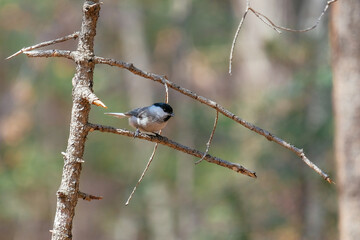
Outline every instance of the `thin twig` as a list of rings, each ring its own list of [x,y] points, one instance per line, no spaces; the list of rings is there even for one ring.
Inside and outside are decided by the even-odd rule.
[[[289,149],[302,159],[308,166],[314,170],[320,175],[327,181],[332,182],[329,176],[309,160],[305,157],[303,157],[304,151],[296,147],[287,142],[280,138],[261,128],[256,126],[253,124],[242,119],[214,101],[206,98],[195,93],[172,82],[159,75],[153,73],[149,73],[139,69],[132,64],[112,59],[99,57],[95,56],[94,59],[95,63],[106,64],[126,69],[131,72],[135,74],[154,81],[157,82],[162,83],[165,81],[168,86],[169,87],[177,91],[202,103],[216,110],[225,116],[231,119],[252,131],[263,136],[268,140],[276,143],[285,148]]]
[[[233,54],[237,39],[241,28],[243,24],[247,14],[250,8],[250,0],[247,0],[246,3],[246,8],[244,13],[241,19],[237,29],[234,37],[233,40],[230,53],[229,62],[229,73],[231,76],[232,72],[232,68]]]
[[[156,152],[158,145],[158,143],[156,143],[154,147],[153,151],[147,163],[145,168],[142,173],[137,183],[134,188],[125,204],[127,206],[132,198],[132,197],[136,190],[139,184],[140,184],[144,177],[152,162]]]
[[[165,89],[165,103],[168,103],[169,101],[169,96],[167,83],[165,81],[163,82]],[[166,77],[163,78],[166,79]]]
[[[321,19],[326,12],[329,6],[333,3],[337,1],[338,0],[331,0],[327,2],[326,5],[314,25],[305,29],[302,29],[298,30],[285,27],[282,27],[274,23],[267,17],[261,13],[257,11],[252,8],[248,9],[251,11],[262,21],[275,30],[279,33],[281,33],[280,30],[282,30],[292,32],[301,32],[299,33],[311,31],[317,27],[321,20]]]
[[[214,136],[214,135],[217,125],[219,112],[217,111],[216,110],[216,115],[213,128],[209,139],[206,145],[206,150],[203,156],[200,160],[196,161],[195,164],[199,164],[204,158],[208,153],[212,140]]]
[[[281,32],[278,28],[269,18],[253,9],[254,8],[249,8],[249,10],[253,12],[256,16],[257,17],[264,23],[275,30],[277,32],[280,34]]]
[[[79,32],[74,32],[73,34],[67,35],[67,36],[52,40],[44,42],[28,47],[23,48],[17,52],[10,56],[6,58],[6,60],[10,59],[24,52],[26,52],[35,49],[51,45],[69,40],[70,39],[75,39],[79,36]]]
[[[100,200],[104,198],[101,196],[97,196],[89,194],[83,193],[85,192],[78,191],[78,197],[83,199],[84,200],[90,201],[93,200]]]
[[[183,145],[179,143],[173,141],[163,136],[159,135],[150,135],[143,133],[139,133],[137,138],[149,141],[154,142],[167,146],[176,150],[181,151],[190,155],[200,158],[205,154],[200,151]],[[224,167],[228,168],[234,171],[251,177],[256,178],[256,173],[252,171],[247,169],[239,164],[229,162],[225,160],[207,154],[204,159],[208,162]],[[104,126],[104,125],[88,123],[89,131],[97,131],[117,134],[130,137],[134,137],[135,133],[124,129],[120,129],[109,126]]]
[[[250,0],[247,0],[246,8],[242,18],[241,19],[235,35],[233,41],[230,53],[229,64],[229,72],[230,76],[232,74],[232,70],[233,54],[237,39],[241,28],[248,12],[249,11],[253,12],[255,15],[257,17],[263,22],[270,27],[279,33],[281,33],[280,29],[281,30],[282,30],[290,32],[301,32],[299,33],[310,31],[317,27],[321,20],[323,16],[326,12],[329,6],[333,3],[337,1],[338,0],[331,0],[327,1],[326,5],[314,25],[310,27],[305,29],[297,30],[277,25],[266,16],[263,14],[250,7]]]

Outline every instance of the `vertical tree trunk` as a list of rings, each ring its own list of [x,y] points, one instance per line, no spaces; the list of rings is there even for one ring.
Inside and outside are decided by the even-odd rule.
[[[74,78],[72,79],[73,89],[72,93],[73,103],[68,144],[64,158],[64,165],[61,184],[57,194],[57,205],[56,212],[52,234],[52,240],[59,240],[72,239],[72,223],[78,198],[79,185],[80,175],[82,167],[81,165],[83,156],[85,143],[88,132],[87,125],[90,108],[90,104],[87,98],[92,91],[93,81],[93,73],[95,65],[92,59],[94,55],[93,49],[94,43],[94,38],[96,34],[96,25],[100,9],[100,5],[93,2],[88,1],[84,3],[82,25],[77,50],[74,54],[76,65],[76,72]]]
[[[360,40],[359,42],[360,30],[359,26],[360,20],[360,0],[349,0],[347,1],[338,1],[332,8],[331,31],[331,40],[333,57],[332,62],[334,84],[333,99],[335,114],[335,145],[337,168],[337,183],[339,194],[339,227],[340,235],[339,239],[346,240],[352,240],[359,239],[360,233]]]

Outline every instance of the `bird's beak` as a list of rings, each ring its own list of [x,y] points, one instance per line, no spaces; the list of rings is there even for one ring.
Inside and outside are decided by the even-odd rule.
[[[176,115],[173,113],[171,113],[170,116],[173,117]]]

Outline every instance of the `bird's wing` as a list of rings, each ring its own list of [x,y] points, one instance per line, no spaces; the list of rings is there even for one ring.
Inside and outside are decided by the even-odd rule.
[[[137,110],[137,114],[136,116],[141,119],[146,118],[148,118],[149,121],[153,121],[156,122],[161,120],[158,115],[150,114],[148,110],[147,111],[145,106],[144,108],[134,109]]]
[[[139,114],[144,111],[145,108],[144,107],[142,108],[137,108],[129,111],[125,113],[124,114],[128,116],[132,116],[139,117]]]
[[[129,117],[126,113],[104,113],[104,114],[113,116],[118,118],[122,118]]]
[[[152,118],[153,116],[152,117],[146,109],[149,107],[143,107],[141,108],[137,108],[125,113],[125,115],[132,116],[134,116],[141,119],[146,118]]]

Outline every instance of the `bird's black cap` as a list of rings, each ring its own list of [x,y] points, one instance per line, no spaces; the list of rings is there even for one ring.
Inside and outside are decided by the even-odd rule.
[[[157,106],[162,108],[164,112],[171,114],[173,114],[173,110],[171,106],[169,104],[163,103],[155,103],[152,105]]]

